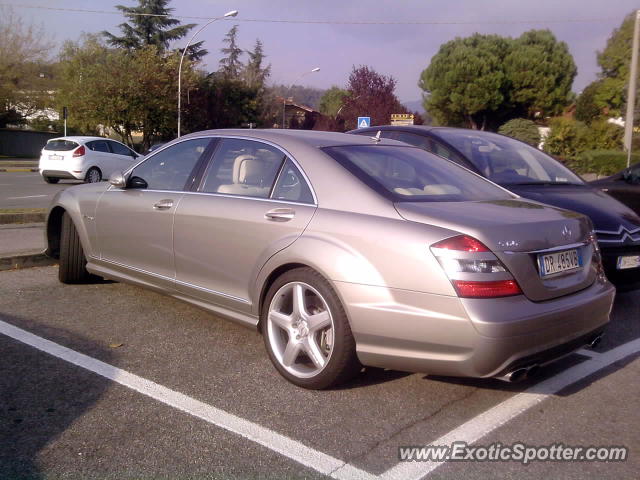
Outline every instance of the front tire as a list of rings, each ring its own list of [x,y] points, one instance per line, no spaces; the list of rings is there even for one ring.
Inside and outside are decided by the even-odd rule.
[[[65,211],[62,221],[60,247],[59,270],[58,274],[60,282],[67,284],[76,284],[88,282],[92,276],[86,269],[86,258],[75,226],[69,214]]]
[[[356,356],[355,343],[346,314],[339,299],[329,282],[311,268],[298,268],[285,273],[275,281],[268,291],[262,308],[261,327],[266,348],[271,361],[280,374],[292,383],[308,389],[324,389],[333,387],[350,379],[362,368]]]
[[[60,179],[55,177],[51,177],[45,176],[43,178],[46,183],[51,184],[56,184],[58,183]]]

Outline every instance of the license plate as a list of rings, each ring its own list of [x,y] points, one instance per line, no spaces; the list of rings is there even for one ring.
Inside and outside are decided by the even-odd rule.
[[[580,268],[582,265],[582,260],[576,248],[547,254],[540,254],[538,257],[540,276],[543,277],[572,270]]]
[[[619,256],[617,262],[617,268],[618,270],[640,267],[640,255],[632,255],[630,256]]]
[[[49,155],[49,160],[62,160],[64,157],[61,155],[57,155],[53,154],[55,155]]]

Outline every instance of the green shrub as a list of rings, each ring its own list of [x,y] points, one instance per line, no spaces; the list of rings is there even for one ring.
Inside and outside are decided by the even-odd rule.
[[[540,142],[540,134],[538,128],[534,122],[527,119],[518,118],[508,121],[499,128],[498,133],[517,139],[535,147],[537,147]]]
[[[571,162],[570,166],[576,171],[581,174],[590,173],[594,173],[603,176],[608,176],[618,172],[626,168],[627,162],[627,153],[622,151],[614,150],[589,150],[581,153],[578,158]],[[640,161],[640,153],[632,154],[631,163],[635,163]]]
[[[543,149],[548,153],[573,161],[577,160],[581,153],[590,150],[614,150],[622,147],[623,129],[616,125],[609,123],[605,120],[594,121],[590,126],[571,119],[557,118],[550,121],[550,130],[545,142]]]

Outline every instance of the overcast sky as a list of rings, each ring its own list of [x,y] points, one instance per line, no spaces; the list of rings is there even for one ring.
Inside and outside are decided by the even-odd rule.
[[[613,29],[619,26],[626,14],[640,6],[639,0],[318,0],[173,0],[170,4],[176,16],[219,16],[230,10],[239,10],[237,19],[214,22],[198,36],[210,53],[204,61],[210,70],[217,68],[223,36],[235,22],[239,25],[239,45],[246,50],[252,48],[256,38],[261,38],[272,69],[271,82],[289,84],[293,82],[323,88],[334,85],[345,86],[353,65],[369,65],[380,73],[394,76],[398,82],[397,93],[402,102],[421,99],[421,90],[416,86],[419,76],[441,44],[458,36],[467,36],[476,32],[497,34],[514,37],[529,29],[548,28],[561,40],[567,43],[578,67],[578,74],[573,87],[577,93],[597,76],[596,52],[603,48]],[[123,16],[92,13],[80,13],[22,8],[14,8],[15,12],[28,21],[42,25],[53,40],[59,43],[67,39],[77,39],[82,32],[98,32],[105,29],[117,34]],[[35,0],[24,4],[54,7],[113,11],[116,4],[135,5],[135,0]],[[247,20],[292,20],[346,22],[442,22],[450,24],[430,25],[381,25],[301,24],[256,22]],[[319,72],[300,76],[315,67],[321,67]],[[2,3],[20,5],[20,0],[8,0]],[[183,20],[183,23],[204,23],[198,20]],[[175,44],[181,47],[186,41]]]

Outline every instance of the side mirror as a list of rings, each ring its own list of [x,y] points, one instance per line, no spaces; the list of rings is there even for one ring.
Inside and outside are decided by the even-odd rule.
[[[117,188],[121,188],[122,189],[126,187],[126,180],[122,172],[120,171],[116,171],[111,175],[109,179],[109,183],[113,186]]]

